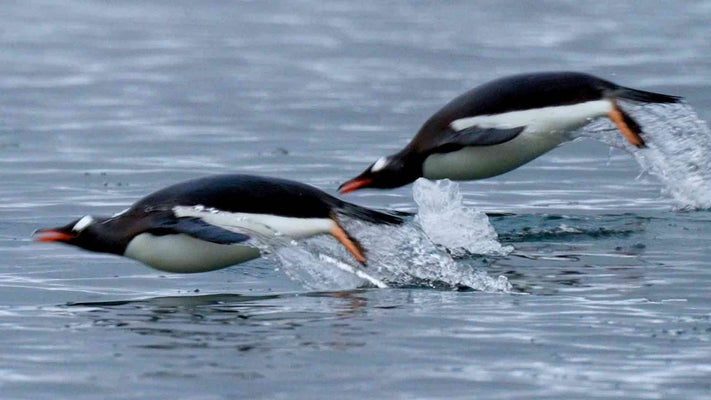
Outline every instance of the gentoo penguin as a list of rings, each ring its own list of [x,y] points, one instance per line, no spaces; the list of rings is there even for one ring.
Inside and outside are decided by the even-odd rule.
[[[342,184],[339,188],[341,194],[362,188],[393,188],[408,184],[420,177],[431,179],[475,180],[499,175],[514,169],[553,149],[560,144],[571,139],[570,133],[598,117],[609,117],[630,143],[638,147],[645,147],[640,125],[618,106],[619,99],[650,103],[672,103],[681,101],[679,97],[627,88],[587,74],[574,72],[545,72],[524,74],[501,78],[484,84],[457,97],[429,118],[410,142],[400,152],[378,159],[358,176]]]
[[[93,251],[116,254],[135,259],[159,270],[186,273],[215,270],[258,257],[260,253],[256,247],[246,242],[255,235],[269,236],[282,235],[293,238],[303,238],[325,233],[334,236],[361,264],[366,261],[363,249],[338,222],[339,214],[378,224],[400,224],[403,220],[399,216],[369,209],[342,201],[311,186],[288,180],[246,175],[216,175],[175,184],[147,196],[125,211],[112,217],[99,217],[85,216],[62,227],[39,230],[33,234],[34,240],[44,242],[61,242]]]

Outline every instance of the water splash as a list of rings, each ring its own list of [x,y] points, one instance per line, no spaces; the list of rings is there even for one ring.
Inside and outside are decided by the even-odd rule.
[[[580,131],[578,135],[594,138],[614,147],[621,148],[632,154],[644,172],[657,176],[664,185],[663,192],[673,198],[677,206],[682,209],[711,209],[711,131],[704,121],[700,119],[691,107],[685,103],[664,105],[656,104],[635,104],[626,102],[621,105],[642,125],[647,148],[639,149],[629,144],[608,119],[598,119]]]
[[[332,243],[326,238],[321,237],[316,240],[309,240],[300,242],[294,241],[286,245],[275,246],[267,257],[271,259],[277,266],[277,270],[282,271],[291,279],[312,290],[340,290],[368,286],[366,280],[358,277],[355,273],[351,273],[338,267],[337,263],[344,262],[345,254],[340,254],[340,257],[333,257],[330,261],[318,256],[323,247],[331,247],[332,251],[325,250],[331,256],[333,251],[338,252],[338,244]],[[346,265],[353,266],[355,262]]]
[[[287,246],[273,248],[273,257],[284,272],[292,279],[313,290],[324,290],[347,289],[365,286],[391,286],[395,287],[416,286],[439,288],[449,288],[466,287],[483,291],[509,291],[511,287],[507,279],[503,276],[495,278],[489,277],[485,272],[465,263],[457,262],[445,251],[430,241],[416,223],[409,223],[403,226],[386,226],[374,225],[361,221],[351,220],[345,222],[346,228],[367,248],[368,266],[359,266],[342,246],[329,237],[320,236],[300,241]],[[349,272],[344,265],[358,272]],[[357,277],[361,273],[366,274],[367,278]]]
[[[444,246],[455,256],[462,256],[470,254],[509,254],[513,249],[509,246],[502,246],[498,240],[498,236],[485,213],[465,206],[459,189],[459,185],[447,179],[434,182],[421,178],[414,183],[413,192],[413,197],[419,208],[416,218],[423,230],[434,243]]]
[[[463,260],[456,261],[452,255],[481,254],[507,254],[512,248],[503,246],[496,240],[497,235],[485,214],[463,206],[457,185],[448,181],[434,183],[422,180],[415,184],[415,199],[419,206],[419,211],[415,219],[398,226],[376,225],[359,220],[345,217],[341,219],[343,225],[367,250],[368,266],[358,266],[346,249],[331,238],[323,235],[299,241],[292,241],[271,247],[272,258],[289,277],[314,290],[327,290],[351,288],[367,285],[379,287],[388,286],[422,286],[440,288],[455,288],[463,286],[482,291],[508,291],[512,288],[504,275],[494,278]]]

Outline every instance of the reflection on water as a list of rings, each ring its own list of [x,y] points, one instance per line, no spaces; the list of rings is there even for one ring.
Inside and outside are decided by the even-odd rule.
[[[253,350],[266,351],[276,345],[280,347],[288,346],[331,347],[340,349],[363,346],[359,341],[343,339],[336,343],[327,341],[322,343],[300,342],[290,344],[276,344],[274,340],[283,340],[284,331],[291,331],[310,324],[329,322],[343,330],[349,330],[347,319],[358,315],[363,308],[368,306],[367,298],[362,296],[363,291],[340,291],[256,296],[229,294],[220,294],[158,297],[145,299],[71,303],[60,307],[80,319],[89,319],[95,327],[106,329],[123,329],[133,334],[144,335],[158,338],[159,342],[138,346],[153,349],[173,350],[187,348],[230,347],[242,352]]]

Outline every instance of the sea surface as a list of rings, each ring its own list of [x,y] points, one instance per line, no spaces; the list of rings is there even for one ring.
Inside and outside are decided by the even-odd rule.
[[[594,1],[272,1],[64,1],[10,0],[0,3],[0,398],[10,399],[711,399],[711,137],[705,121],[711,121],[711,2],[684,0],[644,2]],[[575,140],[508,174],[479,182],[421,182],[394,190],[356,192],[341,197],[362,205],[419,212],[403,228],[380,228],[349,221],[353,234],[372,249],[373,261],[366,270],[389,286],[377,289],[337,267],[351,261],[332,238],[321,237],[277,248],[267,257],[219,271],[186,275],[162,273],[131,260],[29,239],[34,229],[61,225],[87,214],[112,215],[154,190],[182,180],[216,173],[237,172],[282,177],[312,184],[330,193],[379,157],[400,149],[431,114],[455,96],[488,80],[514,73],[549,70],[579,70],[632,87],[684,96],[687,103],[677,106],[629,107],[642,124],[651,147],[640,151],[627,147],[606,121],[596,121]]]

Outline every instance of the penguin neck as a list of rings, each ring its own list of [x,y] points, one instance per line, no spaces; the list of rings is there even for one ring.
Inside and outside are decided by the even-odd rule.
[[[96,222],[89,226],[71,243],[90,251],[122,255],[131,239],[136,235],[132,233],[130,221],[120,218],[105,218],[97,218]]]
[[[421,153],[415,146],[409,145],[402,149],[401,151],[390,156],[393,160],[399,163],[401,167],[397,172],[395,179],[399,184],[394,187],[405,185],[413,182],[424,175],[424,163],[428,155]]]

